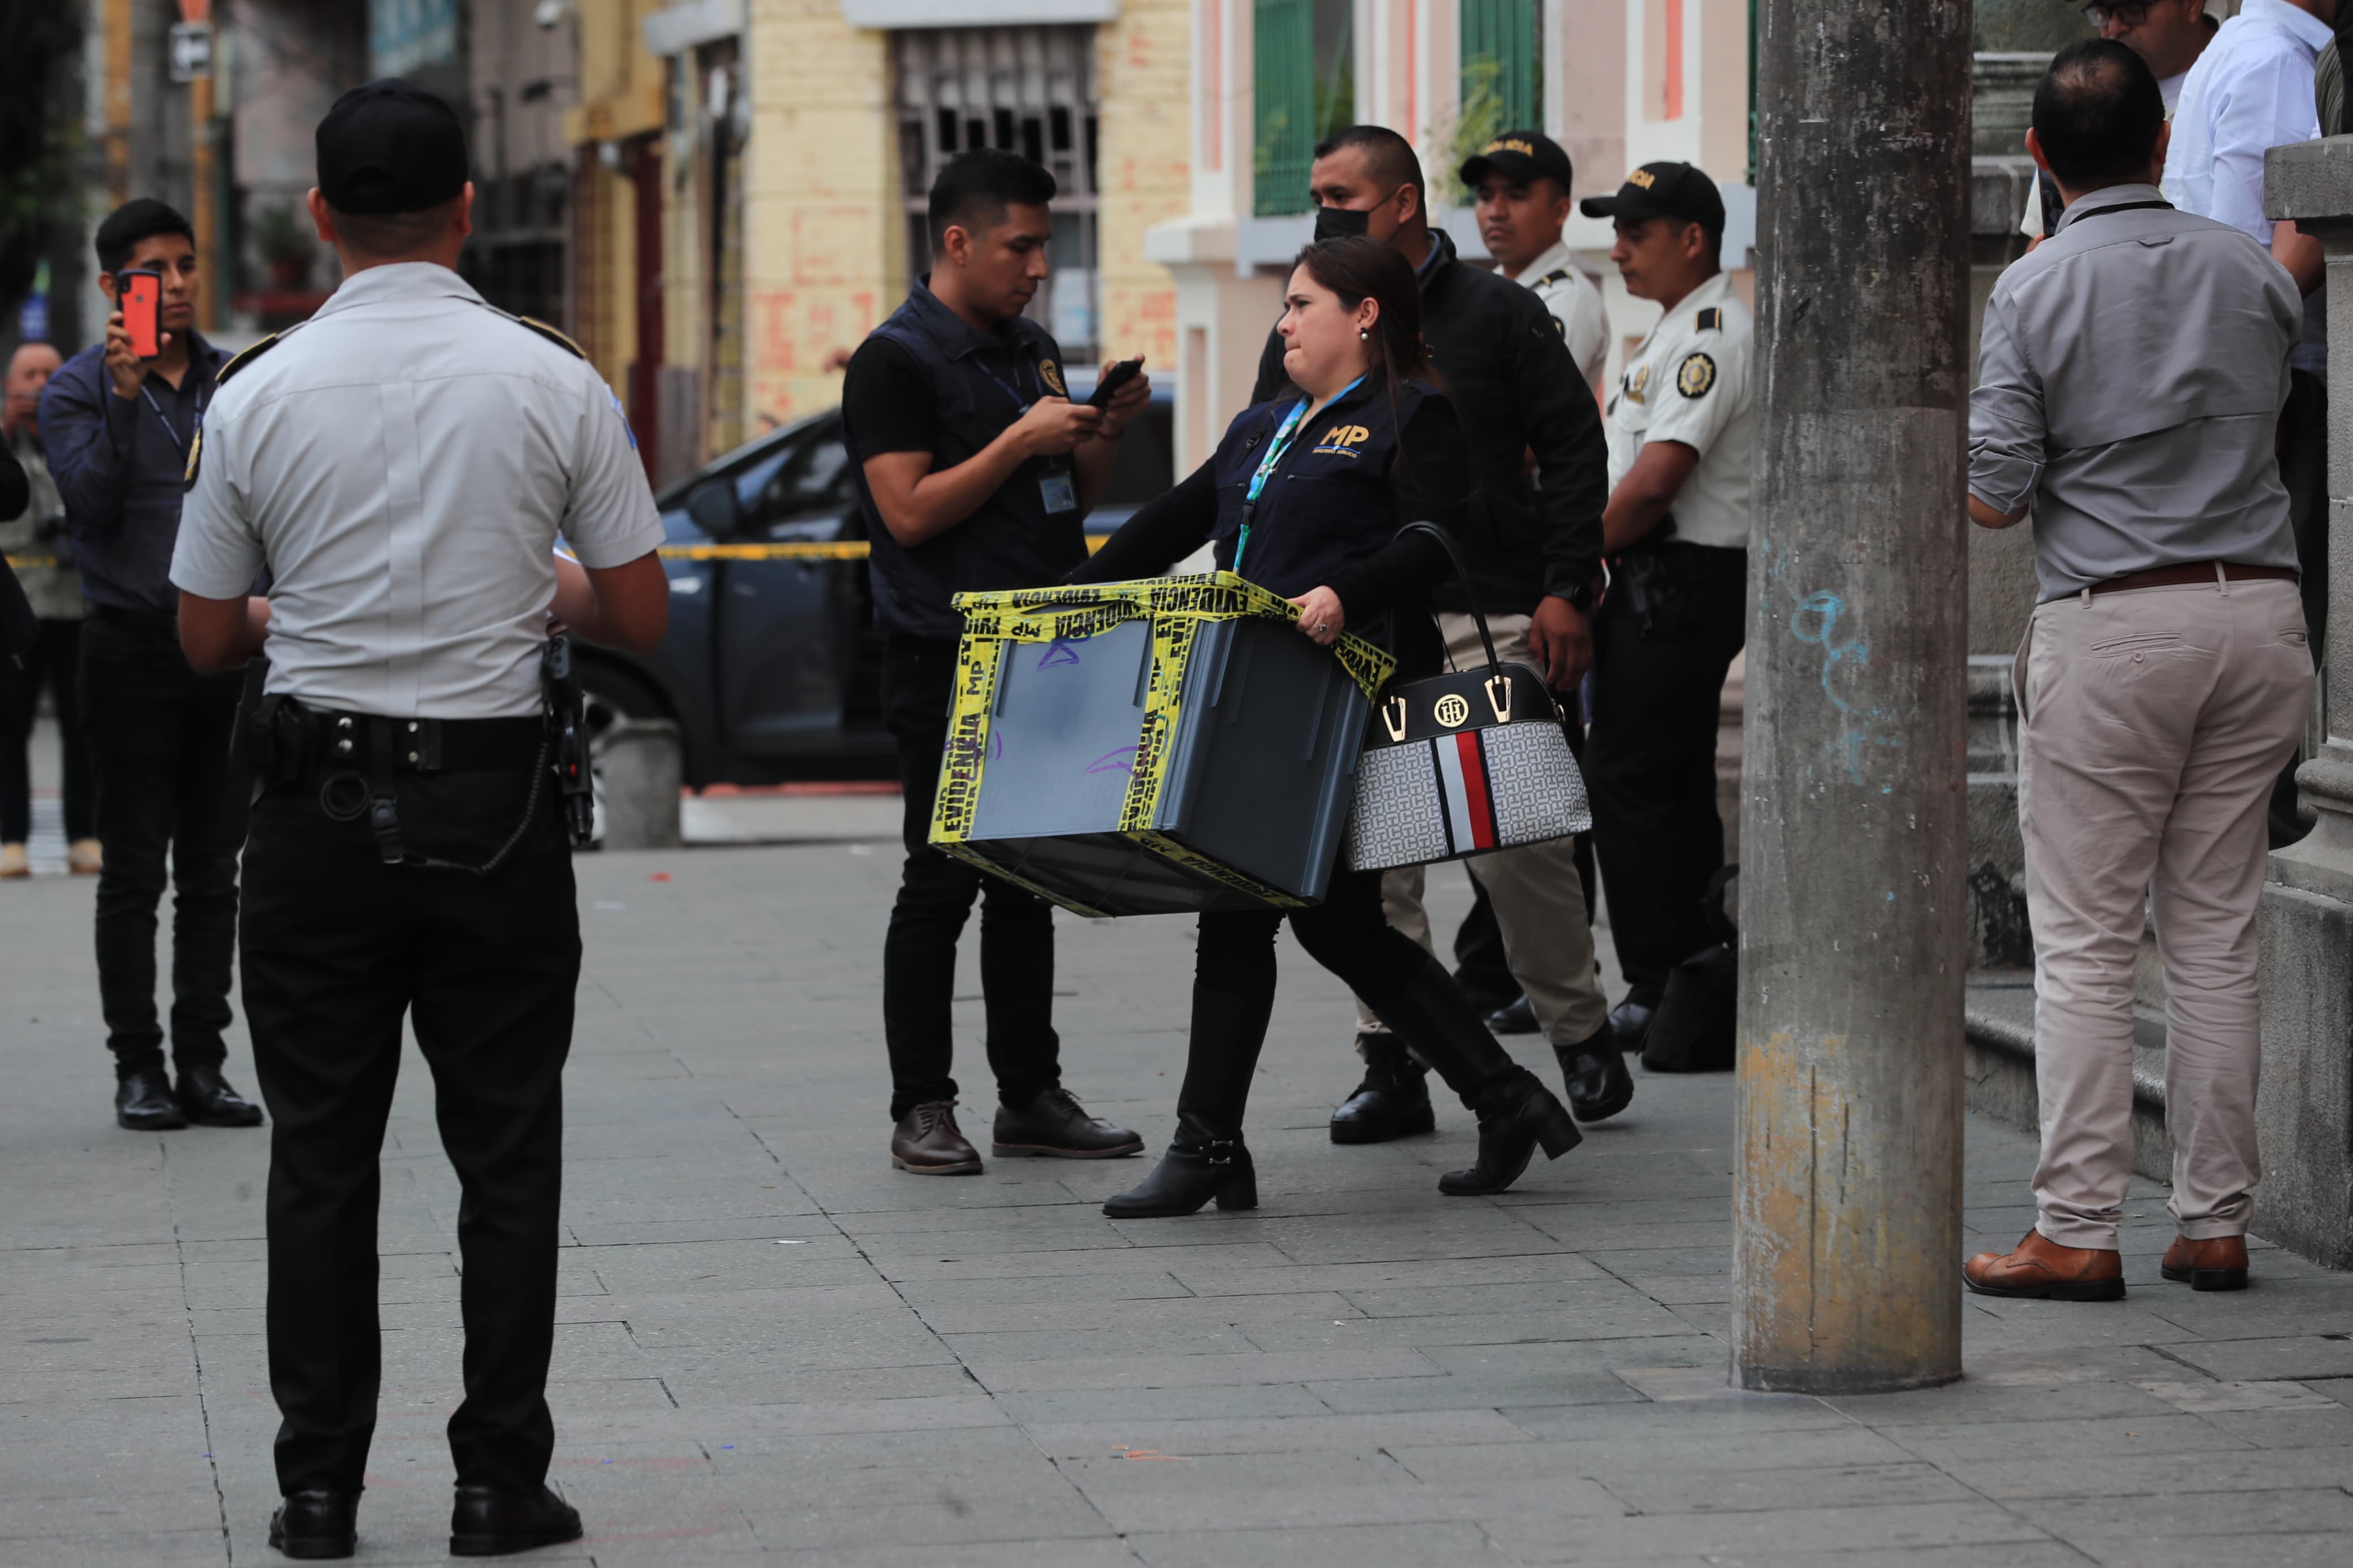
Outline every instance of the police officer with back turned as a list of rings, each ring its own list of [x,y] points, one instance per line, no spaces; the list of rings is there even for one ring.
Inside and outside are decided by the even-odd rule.
[[[562,625],[582,637],[650,652],[668,625],[658,516],[617,401],[566,339],[490,307],[454,270],[472,209],[464,132],[444,102],[390,79],[345,92],[318,128],[313,221],[342,259],[345,281],[308,322],[249,350],[227,368],[195,451],[174,567],[184,650],[200,671],[269,654],[266,692],[242,724],[260,784],[245,858],[244,994],[260,1087],[274,1123],[268,1198],[268,1334],[271,1388],[284,1418],[274,1450],[284,1504],[270,1523],[270,1544],[292,1558],[351,1556],[379,1384],[376,1231],[378,1163],[407,1015],[435,1082],[438,1130],[460,1182],[464,1400],[448,1426],[457,1476],[450,1552],[486,1556],[578,1538],[580,1516],[544,1485],[554,1437],[544,1390],[553,1337],[562,1137],[561,1086],[581,955],[566,826],[581,796],[554,763],[579,761],[576,699],[564,701]],[[274,575],[268,600],[244,596],[264,563]],[[554,555],[559,531],[578,562]]]

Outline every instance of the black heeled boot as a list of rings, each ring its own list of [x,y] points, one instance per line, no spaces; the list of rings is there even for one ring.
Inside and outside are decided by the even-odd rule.
[[[1181,1113],[1178,1134],[1153,1172],[1140,1184],[1104,1202],[1103,1213],[1116,1218],[1175,1216],[1194,1214],[1213,1200],[1220,1210],[1246,1210],[1257,1207],[1254,1163],[1239,1135],[1228,1138],[1215,1136],[1201,1118]]]
[[[1155,1169],[1137,1186],[1105,1202],[1103,1212],[1114,1218],[1188,1215],[1214,1200],[1223,1211],[1256,1208],[1255,1168],[1241,1134],[1249,1091],[1272,1009],[1272,989],[1249,994],[1195,984],[1187,1068],[1177,1102],[1177,1135]]]
[[[1556,1159],[1581,1142],[1581,1135],[1568,1111],[1533,1074],[1514,1066],[1512,1079],[1489,1085],[1470,1107],[1479,1118],[1479,1154],[1472,1166],[1441,1175],[1439,1189],[1447,1195],[1482,1195],[1506,1191],[1525,1171],[1539,1145],[1550,1159]]]
[[[1373,1005],[1381,1019],[1445,1080],[1480,1121],[1480,1154],[1472,1167],[1442,1175],[1439,1189],[1449,1195],[1475,1195],[1504,1191],[1523,1173],[1538,1146],[1556,1159],[1582,1140],[1567,1109],[1530,1073],[1516,1065],[1496,1042],[1445,970],[1426,956],[1401,991]]]

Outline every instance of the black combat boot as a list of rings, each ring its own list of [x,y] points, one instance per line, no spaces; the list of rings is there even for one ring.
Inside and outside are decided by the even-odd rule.
[[[1555,1159],[1581,1141],[1567,1110],[1534,1076],[1517,1066],[1501,1047],[1442,967],[1426,957],[1399,992],[1373,1004],[1375,1011],[1410,1048],[1440,1074],[1480,1121],[1480,1156],[1473,1167],[1442,1176],[1440,1190],[1452,1196],[1504,1191],[1521,1175],[1539,1144]]]
[[[1405,1135],[1434,1132],[1435,1121],[1427,1085],[1428,1068],[1413,1059],[1403,1045],[1392,1033],[1361,1033],[1356,1043],[1366,1065],[1360,1086],[1335,1111],[1330,1121],[1330,1138],[1336,1144],[1382,1143]]]
[[[1634,1096],[1635,1087],[1613,1027],[1605,1023],[1603,1028],[1579,1045],[1554,1047],[1563,1073],[1568,1103],[1579,1121],[1599,1122],[1625,1110]]]

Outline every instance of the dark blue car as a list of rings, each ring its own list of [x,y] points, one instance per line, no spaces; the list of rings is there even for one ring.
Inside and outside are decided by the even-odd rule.
[[[598,647],[580,649],[592,725],[600,732],[619,717],[666,717],[680,723],[687,783],[766,783],[788,778],[885,776],[895,771],[890,737],[880,723],[879,645],[868,584],[866,527],[857,503],[837,409],[763,435],[657,495],[665,529],[664,563],[671,584],[670,631],[659,651],[642,658]],[[1101,536],[1173,483],[1173,399],[1157,386],[1148,413],[1121,444],[1108,490],[1088,519],[1089,534]]]

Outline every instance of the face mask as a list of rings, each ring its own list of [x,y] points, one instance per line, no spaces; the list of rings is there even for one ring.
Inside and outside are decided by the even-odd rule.
[[[1316,209],[1313,238],[1317,242],[1346,237],[1363,237],[1368,233],[1371,211],[1321,206]]]

